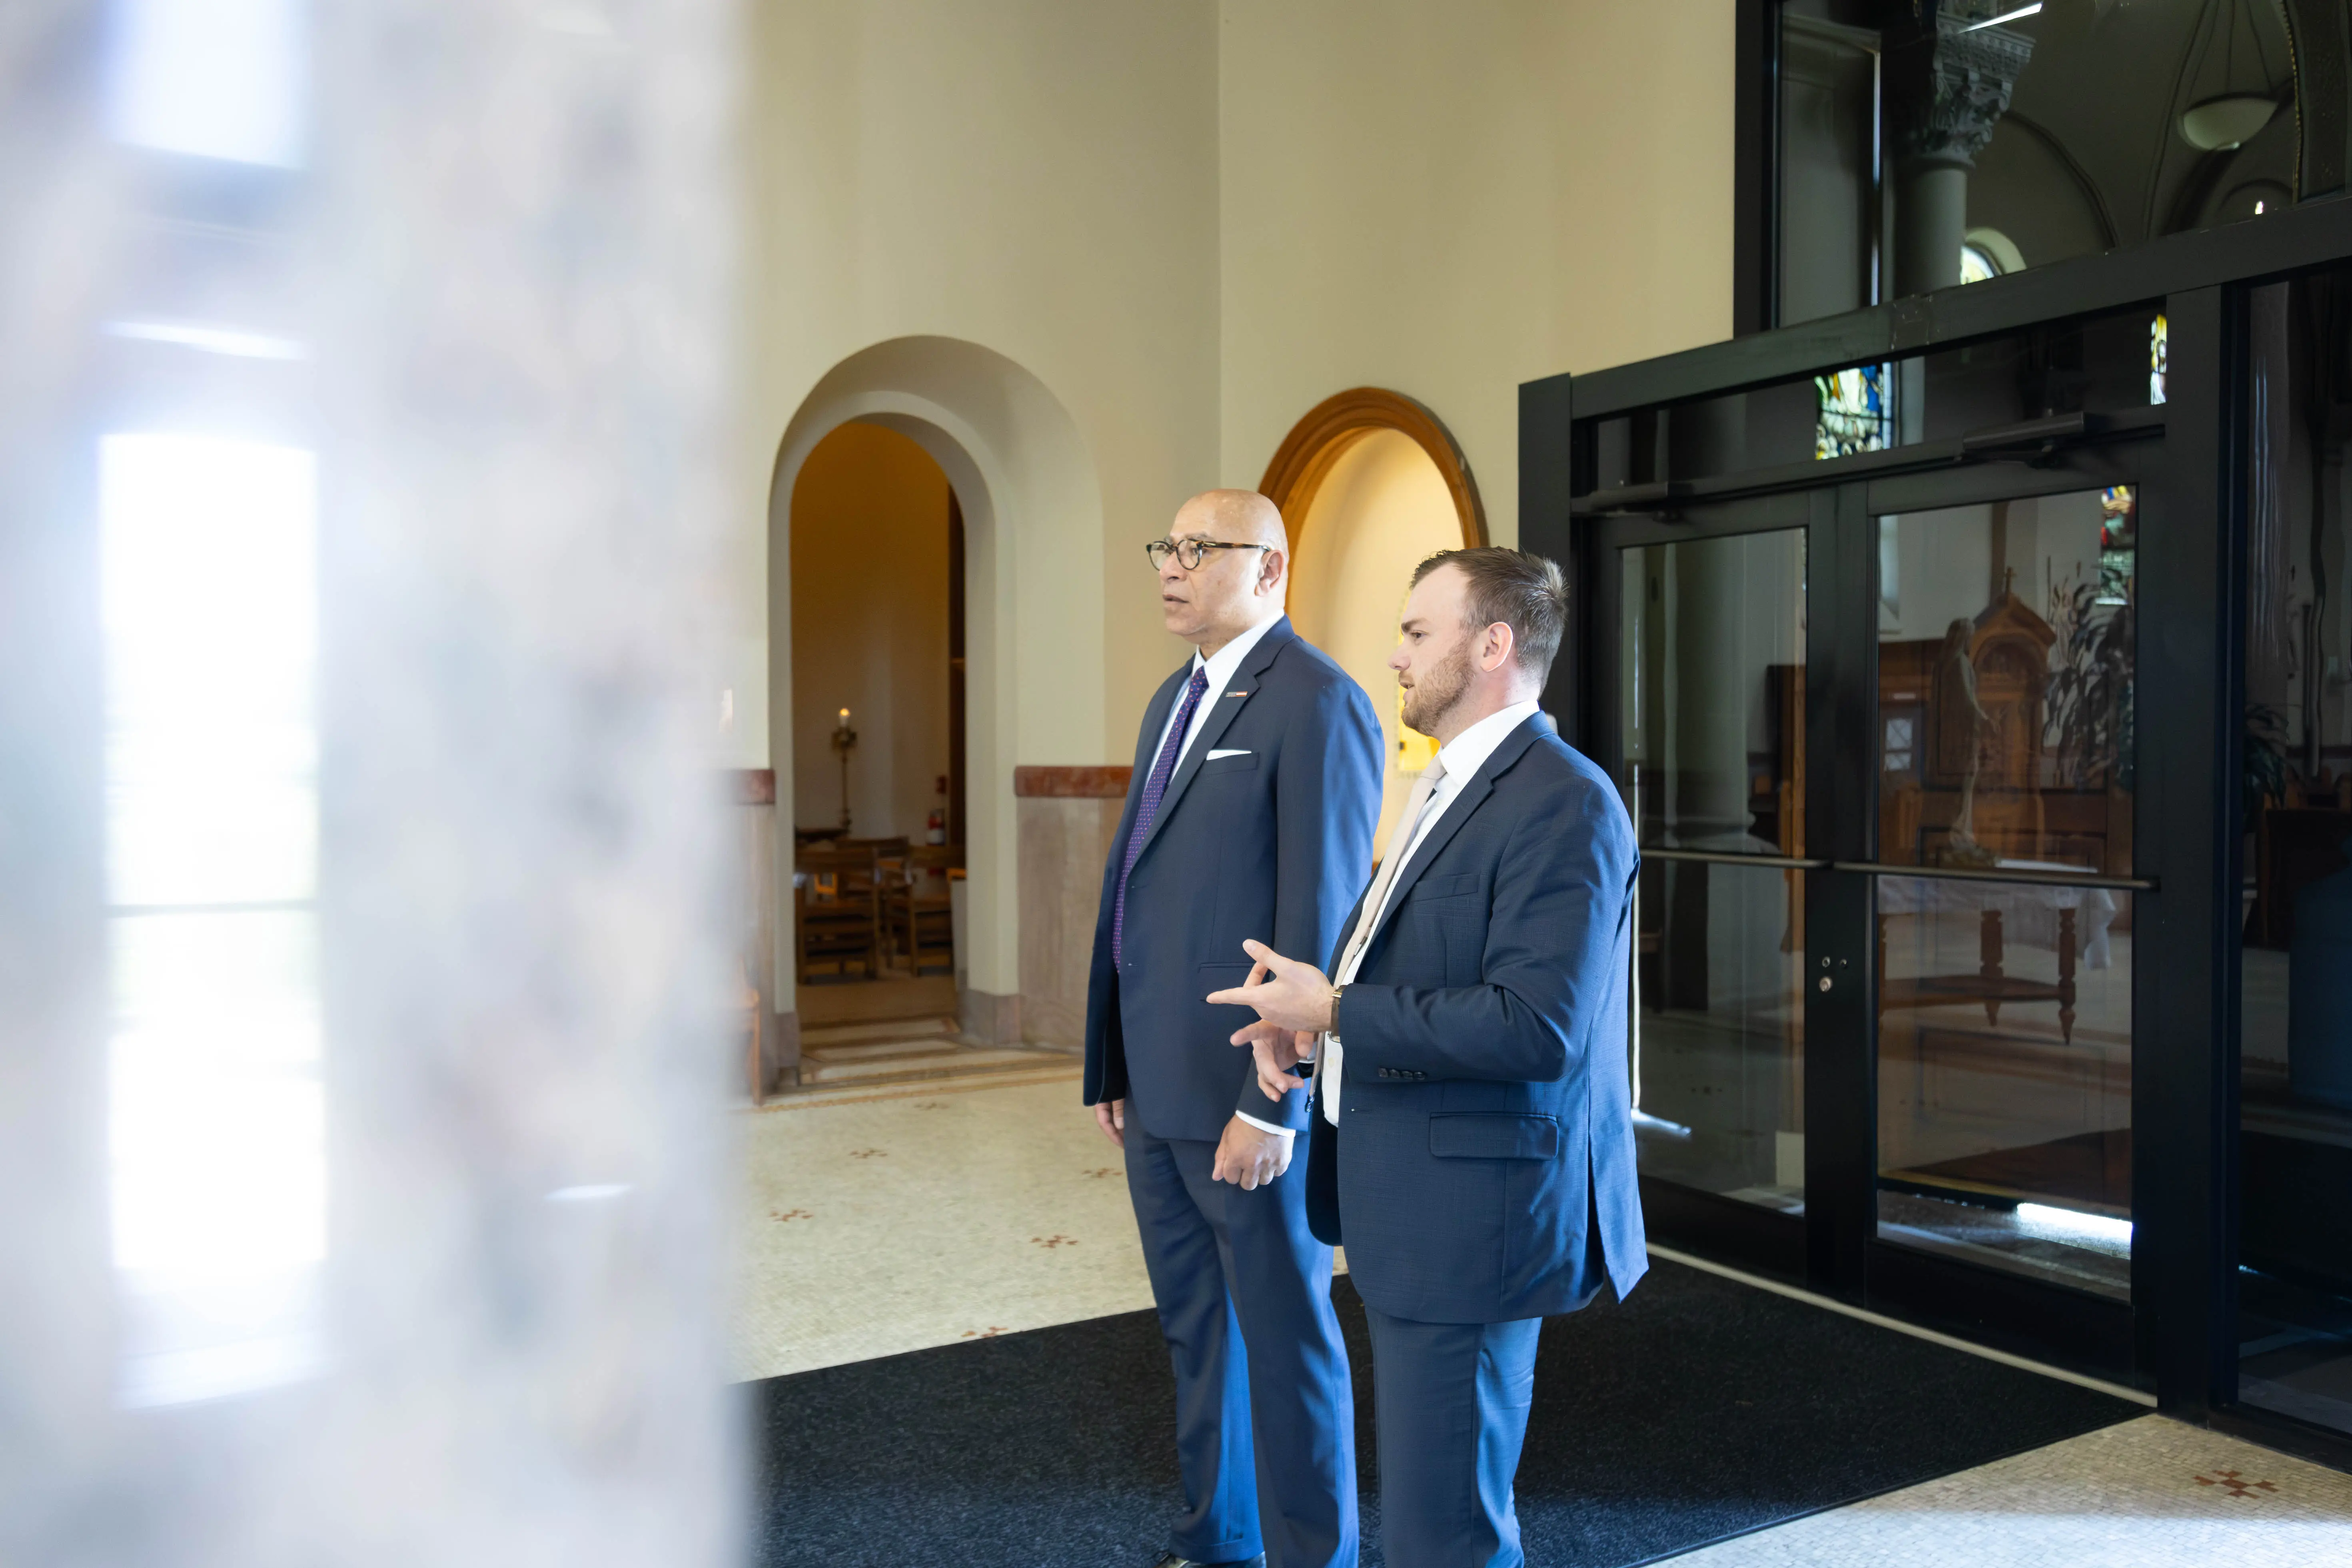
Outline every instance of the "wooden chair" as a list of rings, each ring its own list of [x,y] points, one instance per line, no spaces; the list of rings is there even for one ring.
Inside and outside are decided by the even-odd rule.
[[[882,905],[876,854],[870,845],[808,848],[801,852],[794,892],[797,968],[802,984],[813,980],[816,965],[830,963],[835,973],[846,978],[851,962],[857,963],[866,979],[879,978],[882,946]]]
[[[908,852],[900,875],[887,880],[889,939],[895,951],[905,955],[910,973],[919,978],[929,968],[952,973],[954,963],[951,910],[947,875],[962,858],[960,847],[914,846]]]
[[[872,855],[878,954],[873,975],[878,978],[890,967],[898,951],[895,942],[894,889],[904,881],[909,840],[902,837],[840,839],[837,847],[845,852],[860,851]]]

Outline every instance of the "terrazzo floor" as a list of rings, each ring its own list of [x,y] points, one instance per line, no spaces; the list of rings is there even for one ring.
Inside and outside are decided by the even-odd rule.
[[[1673,1560],[1679,1568],[2309,1568],[2352,1563],[2352,1477],[2213,1432],[2150,1415],[1956,1474],[1685,1553]]]
[[[1012,1079],[950,1080],[788,1100],[746,1114],[747,1176],[733,1351],[737,1376],[756,1379],[1146,1308],[1151,1303],[1119,1159],[1080,1103],[1076,1063]],[[2352,1565],[2352,1478],[2220,1434],[2152,1415],[1696,1551],[1673,1560],[1702,1568],[1844,1568],[1864,1565],[2185,1568]]]
[[[1103,1139],[1081,1100],[1076,1062],[1012,1080],[981,1079],[924,1082],[856,1094],[779,1100],[746,1115],[746,1189],[731,1352],[738,1378],[762,1378],[1009,1331],[1135,1310],[1152,1304],[1118,1151]]]

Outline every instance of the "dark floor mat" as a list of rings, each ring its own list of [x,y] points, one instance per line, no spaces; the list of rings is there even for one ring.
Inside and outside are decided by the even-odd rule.
[[[1545,1325],[1535,1402],[1517,1490],[1530,1563],[1618,1568],[2131,1418],[2143,1407],[1675,1264],[1659,1262],[1631,1296]],[[897,1568],[931,1563],[1030,1568],[1143,1568],[1159,1550],[1178,1504],[1169,1363],[1152,1314],[1139,1312],[811,1372],[751,1384],[761,1441],[760,1562],[772,1568]],[[1334,1286],[1356,1373],[1367,1568],[1381,1564],[1368,1346],[1360,1301],[1344,1278]]]

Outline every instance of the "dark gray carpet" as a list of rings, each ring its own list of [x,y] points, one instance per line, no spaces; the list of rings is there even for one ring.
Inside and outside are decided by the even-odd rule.
[[[1517,1486],[1525,1542],[1532,1564],[1621,1568],[2134,1417],[2143,1407],[1662,1261],[1623,1303],[1607,1301],[1545,1326],[1530,1428]],[[772,1568],[900,1568],[929,1563],[1027,1568],[1143,1568],[1160,1551],[1180,1495],[1172,1455],[1172,1380],[1153,1315],[1142,1311],[751,1384],[762,1443],[761,1562]],[[1360,1300],[1344,1278],[1334,1287],[1357,1378],[1366,1568],[1381,1566],[1368,1344]]]

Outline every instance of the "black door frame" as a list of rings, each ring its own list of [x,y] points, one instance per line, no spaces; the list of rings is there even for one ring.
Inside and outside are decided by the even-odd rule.
[[[2252,222],[2179,237],[1611,369],[1527,383],[1520,389],[1520,542],[1570,571],[1580,615],[1544,698],[1567,735],[1602,759],[1595,594],[1600,520],[1790,489],[1830,492],[1856,517],[1901,493],[1910,476],[1958,464],[1958,443],[1928,444],[1767,471],[1598,487],[1601,424],[1859,364],[1879,363],[2141,304],[2160,306],[2170,327],[2167,404],[2141,419],[2163,423],[2162,507],[2144,520],[2139,565],[2141,690],[2168,693],[2140,705],[2137,868],[2158,883],[2139,915],[2135,984],[2135,1365],[2166,1410],[2352,1466],[2352,1441],[2236,1405],[2238,782],[2235,762],[2242,704],[2245,298],[2250,287],[2352,261],[2352,196],[2317,199]],[[1843,1300],[1873,1300],[1871,1254],[1841,1222],[1792,1268],[1785,1244],[1761,1245],[1729,1199],[1704,1205],[1673,1194],[1649,1209],[1660,1234],[1734,1265],[1798,1275]],[[1811,639],[1807,659],[1833,688],[1809,714],[1816,756],[1835,755],[1836,726],[1871,721],[1831,707],[1867,686],[1841,672],[1852,659],[1874,659],[1874,626],[1832,647]],[[1833,834],[1875,831],[1858,796],[1870,782],[1815,767],[1809,812]],[[1875,569],[1851,526],[1818,539],[1807,568],[1829,593],[1850,593]],[[1815,1169],[1808,1139],[1808,1204],[1850,1204],[1866,1186],[1858,1161]],[[1807,1019],[1809,1127],[1824,1037],[1851,1027],[1815,1012]],[[1832,936],[1843,906],[1833,888],[1809,900],[1809,935]],[[1847,1075],[1843,1111],[1832,1096],[1819,1109],[1849,1117],[1870,1102],[1858,1075]],[[1867,912],[1864,895],[1847,893],[1846,921]],[[1858,846],[1812,841],[1834,859]]]
[[[2128,1382],[2137,1378],[2133,1310],[2125,1304],[1877,1240],[1877,1016],[1874,946],[1876,863],[1877,519],[1884,515],[2132,483],[2141,491],[2143,533],[2168,550],[2179,510],[2166,498],[2170,482],[2161,408],[2133,425],[2129,437],[2048,454],[2036,462],[1990,461],[1681,505],[1670,512],[1633,510],[1593,518],[1584,529],[1589,721],[1580,742],[1601,765],[1622,777],[1621,657],[1623,578],[1611,564],[1622,549],[1801,530],[1806,533],[1807,832],[1805,858],[1648,849],[1653,858],[1799,868],[1804,874],[1805,1212],[1801,1219],[1654,1178],[1643,1178],[1643,1202],[1664,1237],[1853,1303]],[[2158,892],[2156,876],[2121,879],[2141,900]],[[2138,1011],[2144,965],[2135,964],[2135,1014]]]

